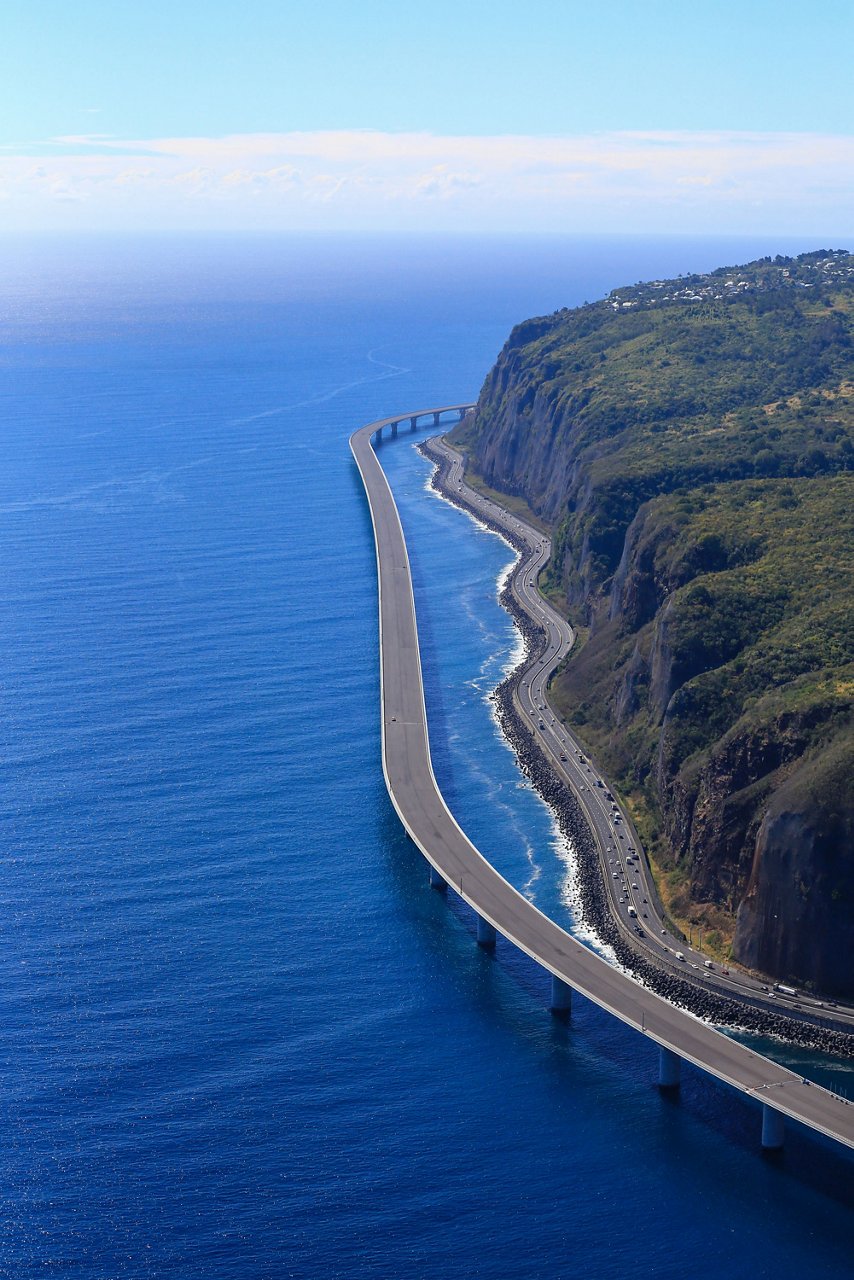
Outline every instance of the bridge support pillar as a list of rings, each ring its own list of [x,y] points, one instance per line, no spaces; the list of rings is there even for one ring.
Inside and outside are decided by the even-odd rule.
[[[391,435],[392,439],[397,438],[398,430],[398,423],[396,422],[391,423]]]
[[[458,410],[458,415],[460,420],[464,419],[467,410],[463,408]]]
[[[660,1088],[674,1089],[679,1087],[680,1079],[681,1060],[677,1053],[662,1046],[660,1050],[658,1083]]]
[[[763,1104],[762,1131],[761,1143],[763,1150],[778,1150],[784,1146],[784,1119],[781,1113],[767,1104]]]
[[[436,868],[431,865],[429,872],[429,880],[431,888],[443,893],[447,891],[448,885],[446,880]]]
[[[416,431],[417,420],[417,416],[412,416],[410,419],[410,431]]]
[[[440,412],[433,412],[433,425],[439,425],[440,419]]]
[[[483,949],[491,951],[495,948],[497,935],[495,927],[478,914],[477,917],[477,942]]]
[[[572,990],[570,985],[555,975],[551,975],[550,1011],[556,1015],[571,1016]]]

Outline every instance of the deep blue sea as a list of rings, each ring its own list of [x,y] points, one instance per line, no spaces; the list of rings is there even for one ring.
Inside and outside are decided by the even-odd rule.
[[[426,869],[387,802],[380,766],[376,581],[369,515],[346,439],[357,425],[394,411],[474,397],[513,323],[631,282],[816,246],[804,242],[153,238],[7,241],[0,248],[0,929],[0,1168],[3,1277],[360,1280],[546,1280],[840,1278],[853,1276],[854,1164],[825,1143],[793,1131],[781,1160],[762,1159],[757,1110],[688,1069],[679,1102],[658,1094],[654,1048],[579,997],[569,1027],[548,1016],[544,975],[502,941],[494,958],[477,949],[468,910],[428,890]],[[566,852],[495,730],[488,699],[517,642],[495,596],[509,548],[426,490],[429,469],[404,435],[382,449],[410,538],[437,774],[458,817],[497,866],[546,909],[570,923]],[[851,1087],[843,1065],[811,1061],[808,1069]]]

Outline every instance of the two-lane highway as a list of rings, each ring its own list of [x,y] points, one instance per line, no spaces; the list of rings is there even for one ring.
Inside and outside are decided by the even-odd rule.
[[[372,436],[386,424],[399,423],[406,415],[399,415],[366,425],[351,437],[350,445],[365,486],[374,529],[379,589],[382,761],[389,796],[408,834],[441,877],[489,924],[567,986],[583,994],[670,1053],[687,1060],[765,1105],[765,1120],[777,1111],[849,1146],[854,1148],[854,1110],[841,1098],[735,1042],[684,1011],[667,1003],[575,940],[508,883],[470,841],[450,813],[436,783],[431,763],[412,583],[405,540],[393,496],[372,445]],[[443,408],[420,411],[439,415]]]
[[[522,551],[509,581],[515,601],[545,636],[545,647],[527,664],[523,677],[513,692],[514,704],[528,730],[550,760],[554,773],[571,787],[584,812],[599,858],[610,914],[632,949],[663,968],[703,989],[745,1002],[767,1013],[829,1023],[844,1031],[854,1029],[854,1009],[836,1004],[831,1008],[812,997],[773,990],[772,984],[733,965],[719,965],[673,933],[658,909],[658,897],[653,877],[629,818],[593,761],[559,719],[548,701],[548,682],[575,642],[572,628],[538,590],[538,576],[551,554],[551,542],[545,533],[466,483],[463,456],[439,436],[426,442],[430,456],[447,464],[447,492],[475,514],[502,530]]]

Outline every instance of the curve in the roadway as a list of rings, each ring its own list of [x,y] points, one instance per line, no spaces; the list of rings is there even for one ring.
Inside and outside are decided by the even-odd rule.
[[[371,423],[354,433],[349,443],[365,487],[374,530],[378,570],[381,685],[382,761],[388,793],[404,827],[430,864],[483,919],[552,974],[645,1036],[743,1093],[825,1135],[854,1149],[854,1110],[845,1100],[741,1045],[659,997],[579,943],[508,883],[469,840],[449,811],[436,783],[431,762],[412,583],[405,539],[391,490],[372,445],[372,436],[387,426],[423,415],[464,409],[459,404],[397,415]]]
[[[450,498],[507,535],[517,548],[524,548],[510,578],[510,588],[517,605],[543,633],[543,643],[512,690],[513,703],[523,723],[545,753],[556,776],[571,787],[583,811],[599,857],[610,916],[631,948],[657,966],[703,990],[728,997],[775,1017],[785,1015],[807,1023],[849,1034],[854,1024],[854,1009],[799,995],[771,991],[768,983],[738,967],[716,964],[671,931],[660,907],[656,886],[628,814],[622,808],[606,780],[550,706],[547,682],[574,645],[574,629],[538,591],[538,575],[552,554],[549,536],[466,483],[464,457],[441,436],[427,439],[423,452],[446,469],[442,486]]]

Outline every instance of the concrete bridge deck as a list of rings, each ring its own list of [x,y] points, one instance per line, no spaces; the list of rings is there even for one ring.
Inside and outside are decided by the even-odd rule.
[[[393,416],[370,423],[354,433],[349,444],[365,485],[375,534],[379,586],[382,758],[388,793],[405,829],[431,865],[433,882],[451,886],[478,914],[478,941],[490,946],[498,931],[553,975],[552,1007],[568,1007],[570,990],[578,991],[662,1048],[660,1084],[678,1082],[678,1059],[684,1059],[763,1104],[763,1146],[773,1148],[783,1144],[781,1116],[789,1117],[854,1149],[854,1105],[745,1047],[659,997],[579,943],[510,885],[469,840],[449,811],[437,786],[431,762],[412,582],[406,544],[394,498],[371,441],[374,437],[405,422],[414,428],[418,418],[430,415],[437,424],[444,413],[463,414],[470,405],[452,405]]]

